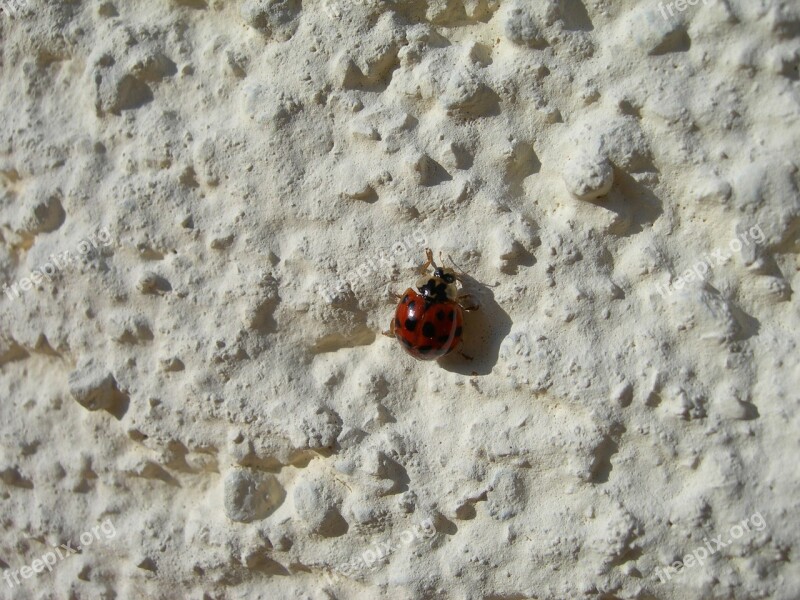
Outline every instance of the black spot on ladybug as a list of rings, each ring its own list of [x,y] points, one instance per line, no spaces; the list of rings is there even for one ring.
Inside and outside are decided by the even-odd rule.
[[[427,322],[423,324],[422,332],[425,337],[432,338],[435,336],[435,328],[431,322]]]
[[[437,311],[436,316],[437,320],[444,320],[445,316],[445,312],[441,309]]]
[[[411,301],[408,305],[408,310],[409,312],[413,312],[415,308],[415,301]]]
[[[461,336],[462,331],[462,327],[460,326],[456,328],[455,332],[455,336],[456,338]]]
[[[431,351],[432,347],[433,346],[423,346],[419,348],[418,349],[419,353],[424,354],[425,354]]]
[[[454,310],[450,310],[449,314],[448,315],[448,320],[453,321],[455,315]]]
[[[405,322],[405,328],[410,331],[414,331],[417,325],[418,321],[414,319],[407,319]]]

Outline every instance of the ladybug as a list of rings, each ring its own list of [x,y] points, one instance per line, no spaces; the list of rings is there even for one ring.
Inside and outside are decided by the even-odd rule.
[[[389,330],[385,335],[396,337],[406,352],[418,360],[432,360],[440,358],[457,348],[462,343],[463,311],[477,309],[477,305],[465,305],[461,303],[470,295],[459,295],[456,281],[462,281],[454,270],[435,265],[431,249],[426,249],[426,261],[419,269],[422,274],[416,283],[417,291],[409,287],[401,297]],[[433,268],[433,274],[425,274],[429,266]]]

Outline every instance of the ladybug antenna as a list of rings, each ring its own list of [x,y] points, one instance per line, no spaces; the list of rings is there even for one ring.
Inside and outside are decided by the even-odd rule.
[[[455,267],[459,270],[456,274],[458,281],[462,281],[465,276],[468,275],[464,271],[460,266],[456,264],[450,255],[448,255],[448,258],[453,265]]]

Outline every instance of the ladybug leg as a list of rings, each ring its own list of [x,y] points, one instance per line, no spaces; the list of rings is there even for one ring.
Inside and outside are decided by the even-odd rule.
[[[427,271],[428,267],[432,265],[435,267],[435,262],[434,264],[432,250],[428,248],[425,249],[426,257],[426,261],[419,269],[419,273],[423,274]]]
[[[463,340],[461,340],[456,347],[451,348],[448,352],[448,353],[453,352],[457,352],[460,356],[466,360],[473,360],[473,357],[466,354],[461,350],[461,347],[463,347]]]
[[[472,298],[471,294],[465,294],[457,297],[457,301],[462,308],[467,311],[478,310],[479,306]]]
[[[388,331],[384,331],[383,330],[382,335],[389,337],[395,337],[395,322],[393,318],[390,323],[390,327]]]
[[[463,347],[463,340],[461,340],[461,341],[456,349],[458,353],[462,358],[466,360],[471,361],[473,360],[473,357],[468,355],[464,353],[462,349]]]

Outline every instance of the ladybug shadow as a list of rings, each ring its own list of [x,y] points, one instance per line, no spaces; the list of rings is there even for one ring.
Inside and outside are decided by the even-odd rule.
[[[490,288],[467,275],[461,275],[463,282],[463,293],[469,294],[479,305],[478,310],[464,311],[463,342],[461,346],[438,361],[439,365],[448,371],[466,375],[489,375],[498,360],[500,345],[511,330],[512,320],[494,299],[494,294]],[[465,355],[472,358],[465,358],[459,351]]]

